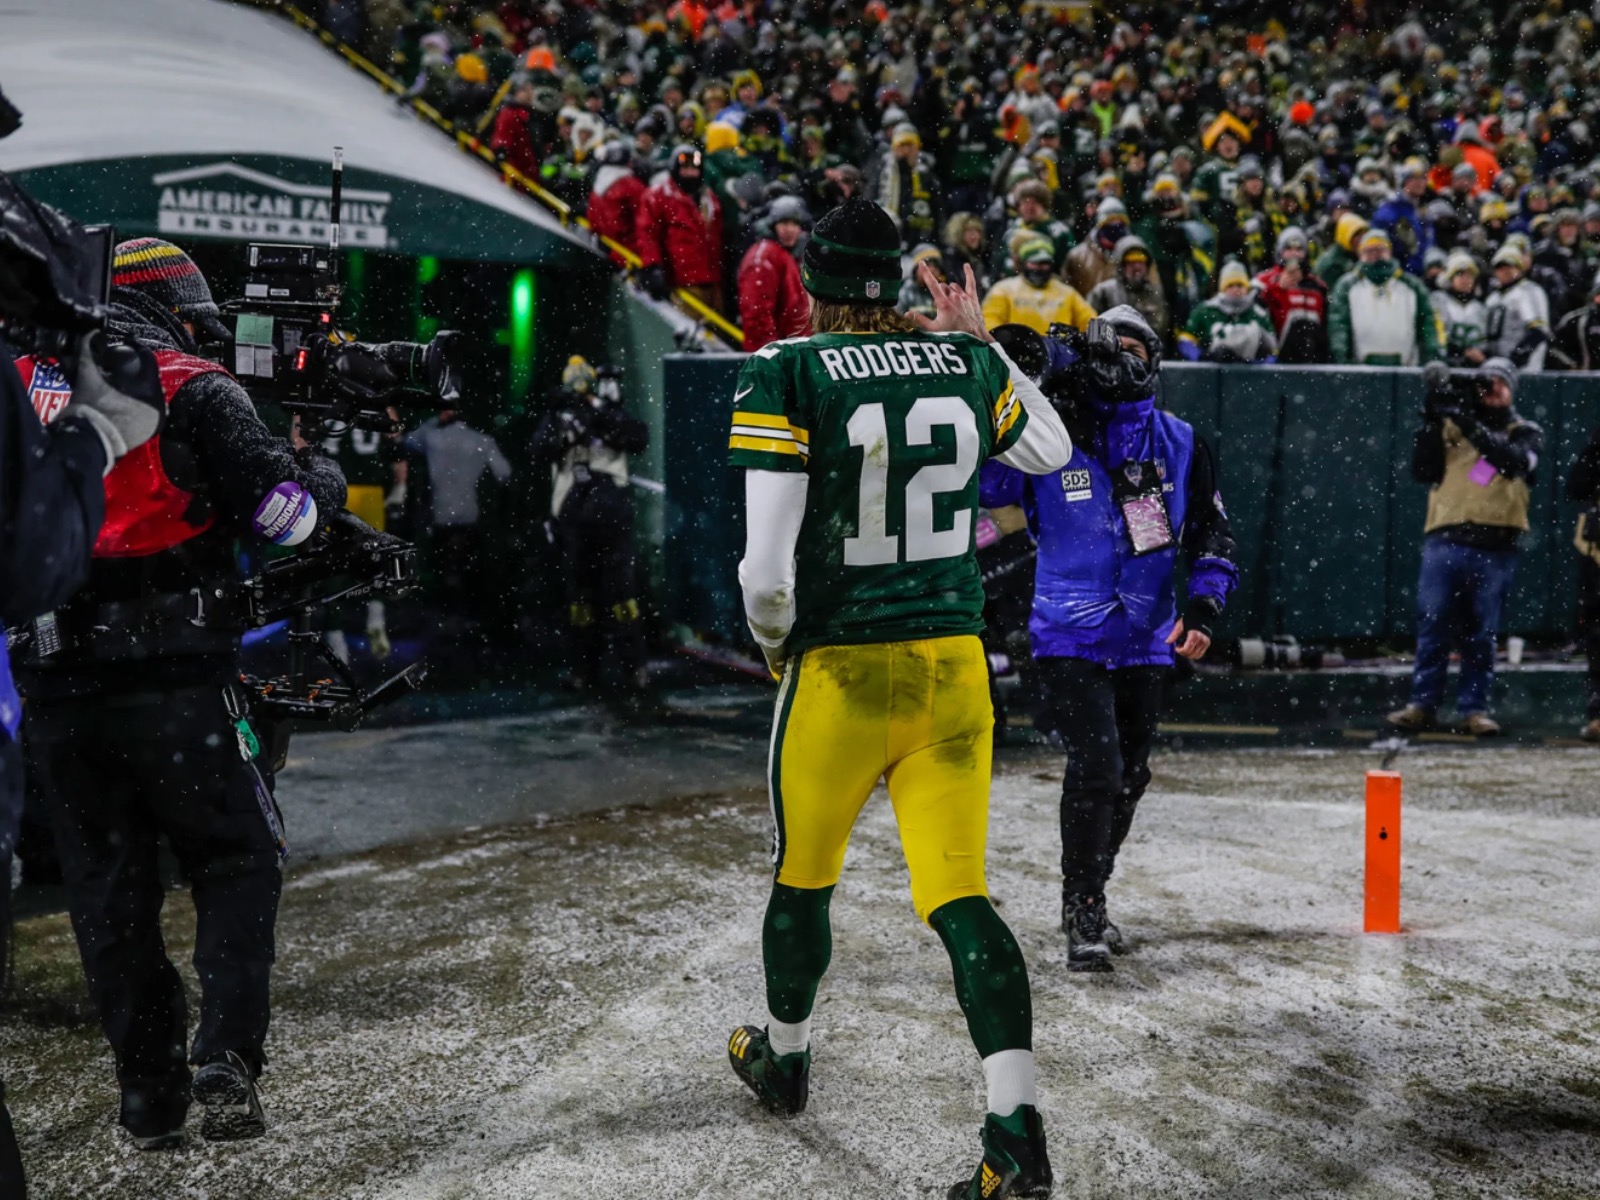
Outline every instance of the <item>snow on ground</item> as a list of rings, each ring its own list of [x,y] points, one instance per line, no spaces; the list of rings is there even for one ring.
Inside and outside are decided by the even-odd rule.
[[[727,1071],[724,1044],[732,1025],[762,1016],[759,923],[767,882],[765,797],[750,791],[727,796],[500,828],[313,865],[291,877],[284,896],[264,1142],[141,1156],[118,1136],[109,1060],[89,1019],[64,918],[38,918],[20,929],[21,1012],[0,1035],[20,1133],[39,1197],[357,1197],[361,1200],[647,1196],[661,1198],[925,1197],[972,1166],[982,1086],[937,938],[914,920],[888,804],[868,806],[835,901],[835,959],[818,1008],[811,1110],[795,1122],[767,1118]],[[1370,753],[1272,751],[1164,754],[1112,890],[1112,912],[1137,947],[1112,976],[1069,976],[1057,922],[1057,761],[1035,753],[1006,758],[996,783],[989,862],[993,890],[1023,944],[1033,978],[1042,1101],[1061,1197],[1593,1197],[1600,1192],[1600,920],[1600,756],[1590,751],[1443,750],[1401,759],[1406,789],[1404,936],[1361,935],[1362,778]],[[169,944],[187,955],[188,901],[172,897]]]

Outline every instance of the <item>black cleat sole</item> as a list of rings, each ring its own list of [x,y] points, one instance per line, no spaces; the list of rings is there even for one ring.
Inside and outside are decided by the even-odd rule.
[[[737,1072],[741,1080],[761,1104],[762,1108],[768,1113],[781,1119],[788,1120],[796,1118],[803,1114],[804,1109],[792,1109],[770,1099],[761,1092],[757,1084],[741,1072]]]
[[[1089,959],[1069,959],[1067,969],[1074,973],[1111,973],[1115,970],[1109,956]]]
[[[145,1137],[130,1135],[131,1139],[138,1150],[146,1152],[156,1152],[175,1149],[183,1145],[186,1139],[185,1131],[180,1129],[171,1132]]]
[[[264,1114],[253,1087],[248,1081],[231,1071],[208,1072],[202,1069],[193,1086],[193,1099],[204,1108],[201,1136],[208,1141],[231,1141],[248,1140],[264,1136],[266,1129]]]

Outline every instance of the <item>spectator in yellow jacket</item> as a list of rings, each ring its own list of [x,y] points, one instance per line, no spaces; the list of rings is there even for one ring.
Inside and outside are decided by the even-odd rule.
[[[1020,323],[1044,335],[1052,324],[1063,322],[1084,331],[1096,313],[1079,292],[1054,275],[1054,248],[1049,240],[1038,236],[1022,242],[1014,251],[1020,274],[1000,280],[987,293],[982,306],[985,323],[991,329],[1007,323]]]

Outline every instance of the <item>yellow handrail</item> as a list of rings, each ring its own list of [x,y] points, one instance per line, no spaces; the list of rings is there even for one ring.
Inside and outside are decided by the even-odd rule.
[[[512,80],[509,76],[506,81],[500,85],[485,112],[479,119],[475,127],[476,132],[480,137],[487,132],[489,127],[509,93],[512,84]]]
[[[742,332],[718,312],[706,305],[689,291],[679,288],[674,294],[675,300],[694,311],[697,316],[715,327],[742,347],[744,340]]]
[[[575,225],[591,234],[604,249],[621,260],[629,271],[637,270],[643,264],[638,255],[625,245],[609,237],[595,233],[585,217],[574,215],[571,206],[511,165],[498,160],[492,150],[471,133],[460,129],[431,105],[416,97],[410,97],[408,103],[413,110],[448,134],[463,152],[478,157],[497,169],[504,182],[522,190],[557,217],[565,225]],[[282,4],[281,8],[293,22],[333,49],[352,66],[370,77],[387,91],[398,96],[405,96],[407,89],[404,84],[317,24],[311,17],[292,4]],[[734,345],[743,347],[744,336],[738,327],[685,289],[678,289],[672,294],[679,304],[710,325]],[[508,84],[502,86],[490,108],[491,116],[508,91]],[[488,122],[488,116],[478,124],[478,134],[482,133]]]

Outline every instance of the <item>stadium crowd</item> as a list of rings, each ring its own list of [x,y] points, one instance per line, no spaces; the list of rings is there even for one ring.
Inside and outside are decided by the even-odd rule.
[[[878,200],[898,222],[905,252],[902,309],[930,308],[913,270],[924,260],[949,277],[974,268],[992,320],[1083,325],[1093,313],[1126,302],[1142,312],[1175,353],[1208,360],[1475,365],[1499,353],[1527,371],[1600,365],[1600,146],[1595,145],[1600,45],[1592,18],[1562,0],[1447,6],[1418,18],[1412,5],[1307,1],[1285,5],[1132,6],[1075,23],[1054,6],[859,0],[634,3],[543,0],[323,0],[318,17],[338,38],[362,48],[425,101],[642,259],[641,282],[659,297],[685,287],[744,326],[748,349],[797,331],[803,314],[796,258],[813,220],[853,194]]]

